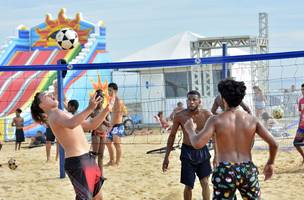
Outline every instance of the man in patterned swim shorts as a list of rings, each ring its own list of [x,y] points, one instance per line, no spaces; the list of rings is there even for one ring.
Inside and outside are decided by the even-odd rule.
[[[200,148],[206,144],[212,136],[215,138],[216,159],[216,167],[213,173],[212,179],[213,187],[213,200],[229,200],[234,198],[236,188],[240,191],[243,199],[250,200],[257,200],[261,198],[258,177],[258,172],[257,168],[252,161],[251,146],[256,132],[268,145],[270,155],[264,169],[265,181],[272,177],[275,157],[277,152],[278,146],[269,132],[260,122],[257,118],[244,111],[239,109],[239,105],[242,101],[245,95],[246,87],[244,83],[228,79],[222,81],[218,84],[218,88],[225,106],[225,111],[219,115],[211,116],[206,123],[205,127],[197,133],[195,131],[195,125],[191,119],[187,121],[184,127],[187,131],[192,145],[196,148]]]

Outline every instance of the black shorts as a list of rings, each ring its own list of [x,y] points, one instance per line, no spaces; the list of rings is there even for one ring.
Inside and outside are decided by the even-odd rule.
[[[24,133],[23,129],[16,129],[15,134],[16,142],[24,142],[25,140]]]
[[[46,141],[49,141],[54,142],[55,141],[55,137],[51,129],[52,128],[46,128]]]
[[[65,160],[65,170],[69,177],[71,181],[75,191],[76,195],[76,200],[90,200],[99,193],[104,181],[104,179],[97,164],[96,165],[95,157],[92,153],[87,153],[80,156],[67,158]]]
[[[210,162],[210,158],[211,156],[207,147],[208,146],[205,146],[201,149],[195,149],[191,146],[184,144],[182,144],[180,159],[181,161],[181,177],[180,181],[181,183],[190,187],[193,189],[196,176],[197,175],[200,180],[205,177],[208,177],[212,172],[212,170]]]

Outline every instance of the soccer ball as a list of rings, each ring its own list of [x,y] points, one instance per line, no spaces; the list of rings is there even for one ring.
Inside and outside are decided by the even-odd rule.
[[[18,166],[15,159],[13,158],[11,158],[8,162],[8,166],[10,169],[15,170]]]
[[[283,112],[282,108],[278,107],[274,109],[273,108],[272,114],[273,118],[277,119],[281,119],[283,116]]]
[[[72,49],[77,45],[78,41],[78,37],[77,33],[73,30],[69,28],[64,28],[60,30],[59,30],[56,35],[56,40],[58,45],[61,49],[66,50]]]

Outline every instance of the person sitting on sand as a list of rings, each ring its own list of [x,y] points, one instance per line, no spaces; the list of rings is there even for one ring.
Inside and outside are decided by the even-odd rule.
[[[164,117],[163,111],[159,111],[157,115],[158,118],[161,124],[161,127],[168,130],[169,131],[171,129],[172,123]]]
[[[42,132],[41,131],[37,131],[37,132],[36,136],[32,137],[31,138],[31,143],[30,141],[29,147],[41,146],[39,145],[44,144],[46,143],[46,140]]]

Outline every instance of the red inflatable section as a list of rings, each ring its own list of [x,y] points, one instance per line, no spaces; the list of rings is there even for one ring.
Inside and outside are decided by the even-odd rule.
[[[28,81],[26,88],[22,91],[23,93],[14,106],[14,107],[11,108],[8,113],[10,114],[14,112],[15,112],[16,109],[22,107],[22,106],[25,102],[29,101],[29,99],[38,86],[42,80],[47,74],[49,72],[44,71],[43,72],[39,72],[35,78],[31,79],[27,79],[26,81]],[[40,51],[32,62],[31,64],[33,65],[37,65],[46,63],[47,59],[48,59],[52,52],[53,51]]]
[[[31,74],[36,73],[34,72],[17,72],[13,73],[9,73],[11,76],[17,73],[19,73],[19,74],[15,79],[10,81],[10,82],[5,89],[5,90],[0,97],[1,100],[5,100],[0,104],[0,112],[4,112],[2,111],[7,108],[12,101],[14,97],[21,87],[27,77]],[[31,56],[33,52],[25,52],[17,51],[15,55],[11,61],[8,65],[10,66],[15,65],[24,65]],[[9,78],[8,76],[6,80],[3,80],[5,81]],[[24,77],[23,79],[21,78]]]
[[[22,107],[26,101],[27,102],[42,80],[46,76],[48,72],[39,72],[37,75],[37,71],[26,71],[24,72],[12,72],[4,73],[0,80],[0,84],[4,84],[7,79],[12,76],[18,74],[7,86],[4,91],[2,95],[0,95],[0,99],[4,100],[0,105],[0,113],[4,111],[11,104],[15,97],[18,93],[22,92],[21,98],[15,100],[16,102],[12,108],[7,111],[8,115],[14,112],[18,108]],[[31,56],[32,56],[33,52],[27,52],[17,51],[11,60],[8,65],[10,66],[17,65],[25,65]],[[33,65],[37,65],[46,64],[46,62],[51,55],[52,51],[39,51],[36,56],[30,64]],[[64,58],[68,51],[58,51],[52,60],[48,64],[57,64],[57,60]],[[30,79],[28,78],[36,74],[36,76]]]

